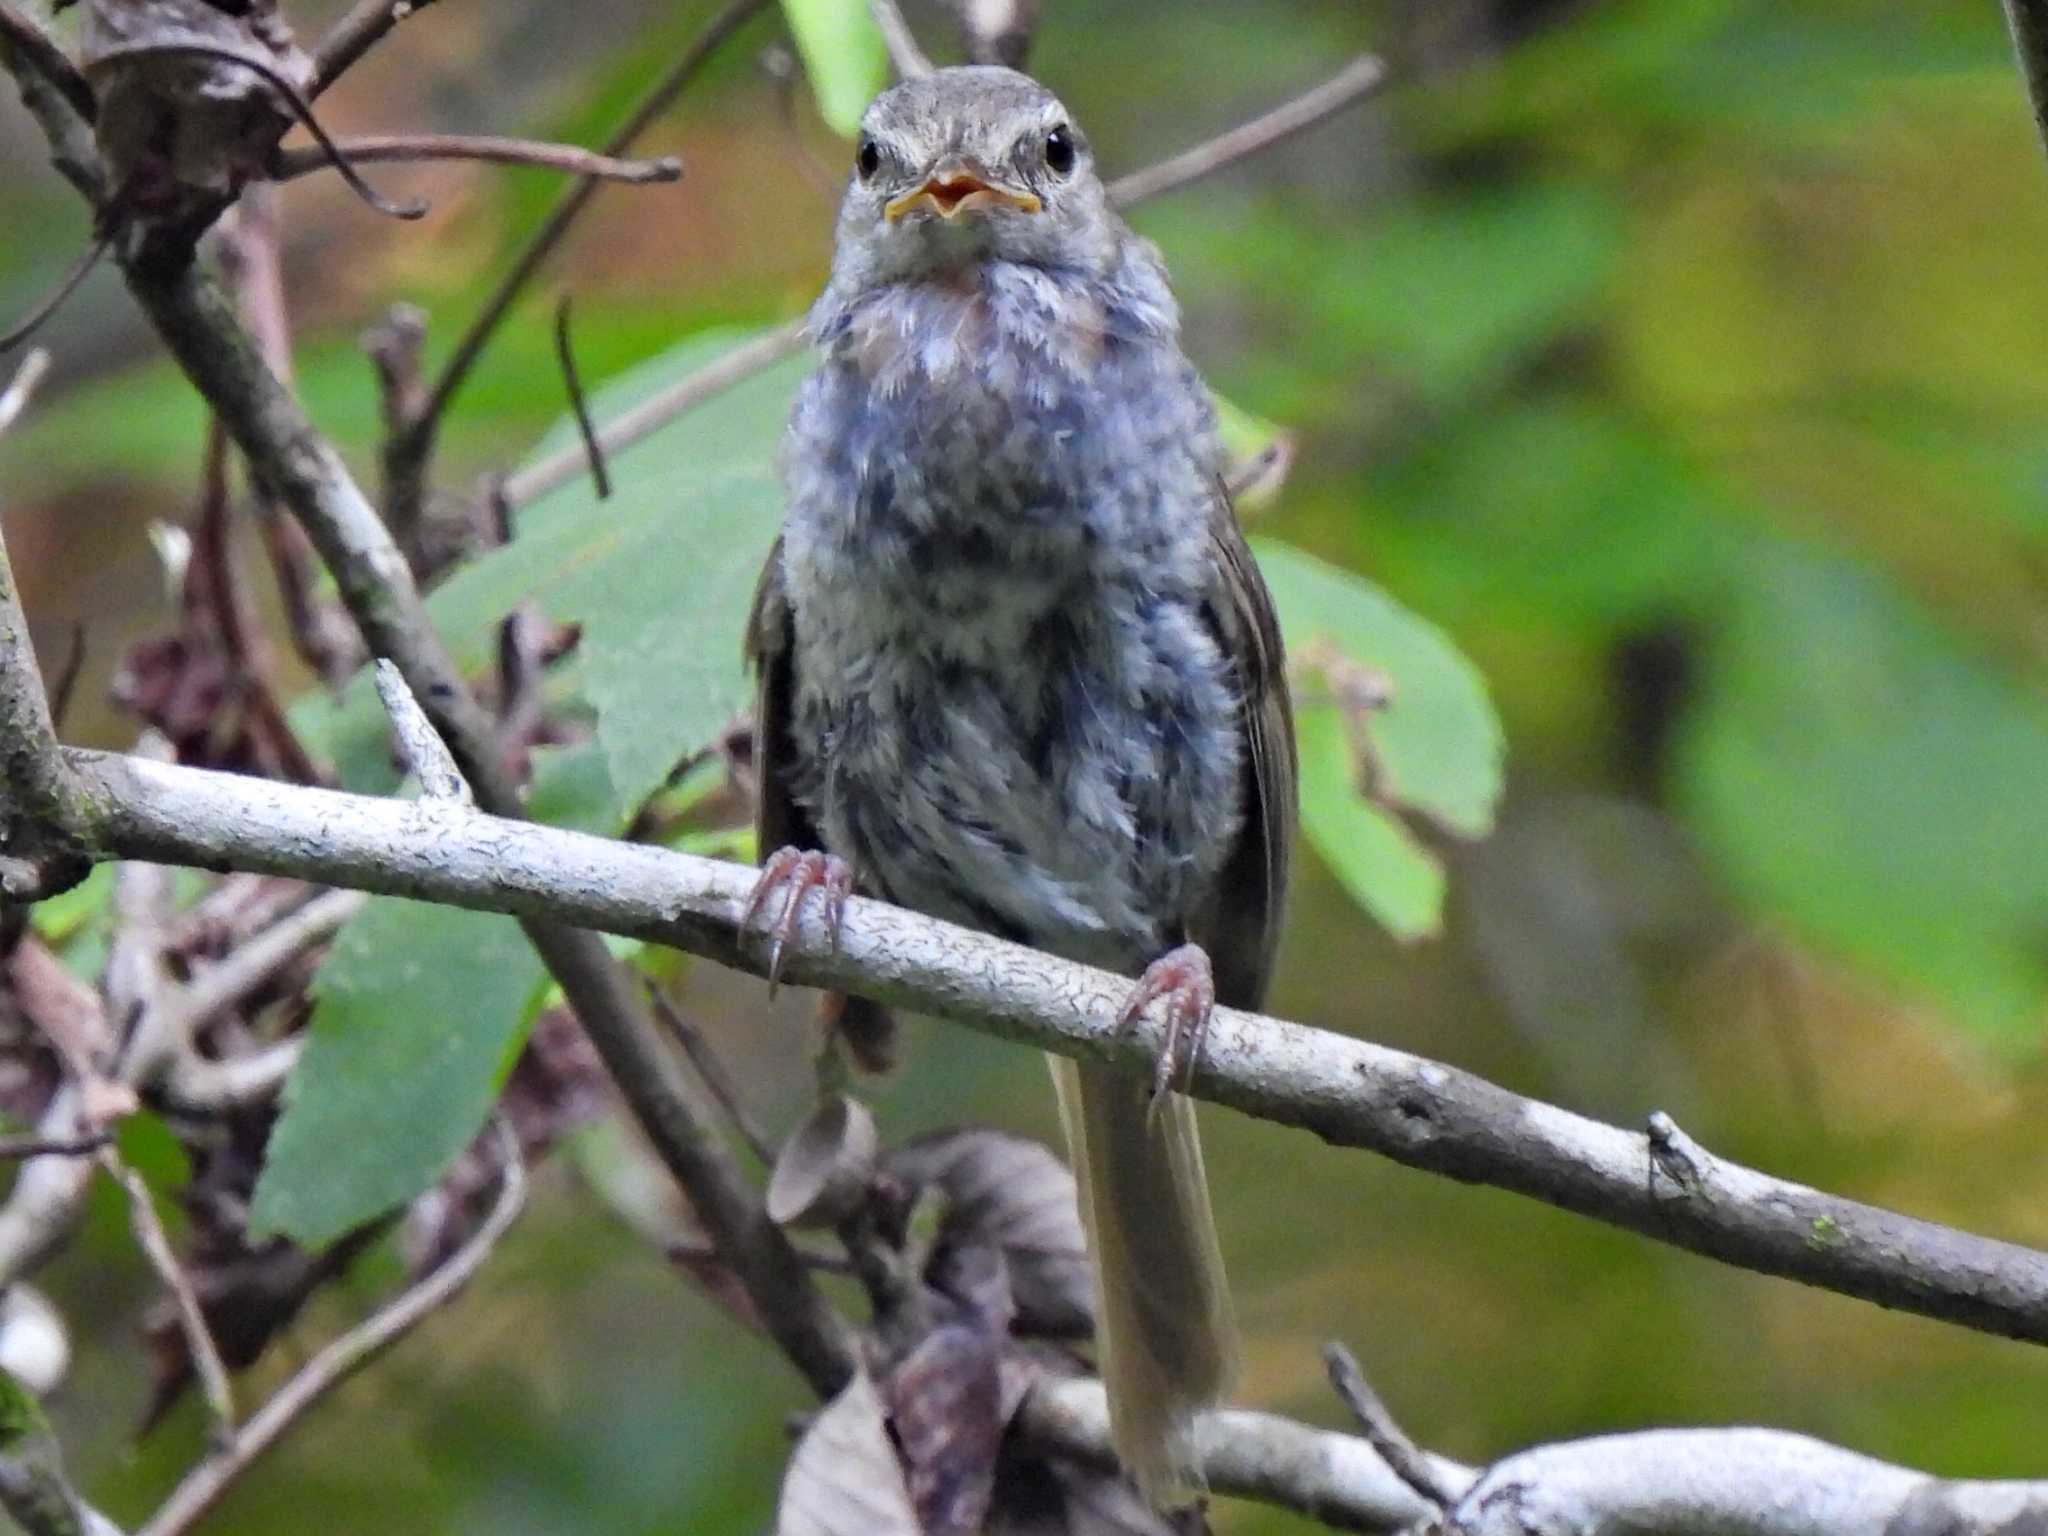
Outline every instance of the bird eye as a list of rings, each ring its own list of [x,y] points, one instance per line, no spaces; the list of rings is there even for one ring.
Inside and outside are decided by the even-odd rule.
[[[1050,170],[1063,177],[1071,173],[1076,161],[1076,147],[1071,129],[1067,124],[1061,123],[1047,133],[1044,145],[1045,162]]]
[[[863,135],[858,145],[856,157],[856,170],[861,181],[865,182],[871,180],[879,170],[881,162],[881,151],[873,136]]]

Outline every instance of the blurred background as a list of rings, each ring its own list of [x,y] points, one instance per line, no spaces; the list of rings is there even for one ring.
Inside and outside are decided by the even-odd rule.
[[[1662,1108],[1715,1152],[1853,1196],[2027,1243],[2048,1244],[2048,344],[2048,176],[1994,5],[1843,0],[1151,0],[1048,0],[1033,67],[1068,100],[1110,171],[1133,169],[1306,88],[1363,48],[1387,53],[1400,83],[1369,105],[1134,217],[1167,253],[1188,318],[1188,348],[1223,394],[1296,435],[1295,473],[1256,529],[1368,576],[1449,634],[1483,672],[1508,731],[1508,794],[1490,838],[1443,846],[1452,893],[1441,936],[1397,944],[1305,858],[1272,1011],[1453,1062],[1526,1093],[1629,1125]],[[1316,1348],[1341,1337],[1417,1439],[1479,1461],[1543,1439],[1668,1423],[1767,1422],[1954,1476],[2040,1475],[2048,1355],[1697,1260],[1503,1193],[1466,1188],[1212,1110],[1208,1157],[1250,1350],[1245,1400],[1337,1425]],[[555,1164],[530,1214],[470,1295],[332,1401],[238,1490],[219,1531],[755,1532],[766,1528],[800,1383],[769,1348],[744,1336]],[[444,481],[517,462],[561,408],[548,308],[572,288],[583,373],[599,381],[706,324],[786,319],[820,286],[847,147],[818,121],[770,8],[640,147],[685,158],[677,186],[606,191],[482,362],[444,433]],[[71,739],[120,748],[137,729],[108,699],[122,654],[176,620],[148,526],[189,517],[198,484],[203,414],[106,270],[43,333],[58,370],[0,454],[6,536],[46,658],[87,626]],[[433,359],[558,188],[545,172],[384,166],[378,185],[435,199],[422,225],[377,220],[328,176],[293,182],[280,197],[302,396],[370,476],[377,394],[355,338],[398,298],[427,310]],[[703,23],[705,3],[443,0],[390,39],[321,103],[334,131],[505,131],[594,144]],[[44,1278],[75,1323],[82,1359],[52,1406],[82,1487],[123,1520],[147,1511],[204,1438],[194,1402],[137,1442],[147,1383],[133,1321],[153,1285],[104,1191],[84,1235]],[[877,1107],[896,1134],[966,1119],[1056,1135],[1037,1057],[963,1032],[926,1026]],[[0,92],[0,315],[25,311],[87,239],[85,215],[10,92]],[[698,966],[689,996],[776,1125],[801,1113],[810,1004]],[[374,1253],[255,1374],[268,1383],[378,1291],[396,1262]],[[1283,1514],[1224,1504],[1219,1530],[1307,1530]],[[907,5],[934,54],[952,42],[937,5]],[[305,0],[287,8],[304,40],[342,7]]]

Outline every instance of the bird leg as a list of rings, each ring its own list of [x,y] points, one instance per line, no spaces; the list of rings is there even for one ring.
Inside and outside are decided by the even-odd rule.
[[[1153,960],[1136,985],[1117,1019],[1118,1032],[1127,1031],[1154,1000],[1167,999],[1164,1037],[1155,1069],[1149,1113],[1155,1113],[1171,1089],[1178,1070],[1184,1084],[1190,1081],[1205,1041],[1215,1004],[1215,988],[1210,960],[1200,945],[1184,944]]]
[[[779,914],[767,929],[770,939],[767,973],[771,997],[778,987],[784,949],[796,931],[806,897],[815,889],[823,893],[823,914],[832,947],[839,947],[847,900],[854,886],[854,871],[846,861],[826,852],[786,846],[778,849],[765,861],[738,925],[742,931],[763,911],[778,888],[785,891]]]

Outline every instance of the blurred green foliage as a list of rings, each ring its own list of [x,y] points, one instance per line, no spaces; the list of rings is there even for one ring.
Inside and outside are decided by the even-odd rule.
[[[1401,83],[1376,105],[1135,217],[1173,264],[1196,358],[1231,401],[1300,437],[1299,468],[1257,531],[1387,592],[1473,659],[1504,719],[1512,772],[1501,830],[1474,848],[1444,838],[1426,801],[1391,819],[1354,800],[1356,745],[1334,707],[1303,710],[1311,823],[1345,809],[1300,874],[1275,1010],[1453,1060],[1530,1092],[1620,1116],[1664,1106],[1718,1151],[1924,1214],[2040,1243],[2048,1129],[2040,1048],[2048,956],[2042,845],[2048,590],[2048,182],[1994,7],[1949,0],[1629,0],[1429,5],[1318,0],[1140,5],[1050,4],[1036,59],[1116,169],[1176,148],[1326,74],[1349,48],[1389,48]],[[1334,1421],[1313,1346],[1344,1335],[1412,1430],[1457,1455],[1647,1422],[1766,1420],[1958,1475],[2037,1475],[2048,1370],[2035,1352],[1732,1273],[1495,1192],[1471,1191],[1214,1115],[1209,1157],[1251,1347],[1247,1399]],[[759,1530],[796,1386],[564,1181],[464,1307],[338,1402],[228,1506],[223,1530]],[[749,66],[759,27],[655,136],[690,164],[676,196],[608,194],[569,258],[586,376],[608,377],[714,325],[793,314],[820,279],[843,143]],[[160,362],[122,359],[123,301],[90,288],[71,323],[117,361],[55,393],[0,449],[11,541],[44,625],[95,609],[144,632],[163,623],[140,521],[182,515],[198,451],[199,413]],[[376,402],[348,337],[393,296],[426,303],[444,343],[553,186],[527,175],[466,181],[427,233],[372,231],[310,184],[288,193],[303,394],[367,468]],[[709,10],[617,4],[624,34],[567,50],[546,91],[492,93],[454,43],[428,94],[399,58],[489,19],[433,7],[335,94],[335,110],[379,122],[423,116],[593,140]],[[134,1452],[107,1427],[142,1391],[123,1329],[146,1282],[110,1205],[48,1279],[92,1348],[54,1414],[82,1478],[126,1515],[147,1506],[202,1434],[193,1410]],[[890,1135],[969,1117],[1052,1134],[1035,1062],[931,1027],[878,1107]],[[447,477],[518,460],[560,409],[540,293],[496,341],[450,424]],[[777,1125],[798,1112],[809,1021],[700,966],[689,999]],[[629,483],[602,509],[578,488],[535,510],[508,563],[591,515],[648,551],[647,592],[718,553],[654,519]],[[536,794],[566,819],[612,820],[671,738],[562,754]],[[0,297],[19,310],[83,234],[83,215],[44,177],[0,251]],[[709,711],[736,669],[737,618],[674,631],[662,709]],[[474,1091],[507,1048],[459,990],[426,1021]],[[457,610],[503,596],[483,567],[436,596],[472,661],[482,641]],[[324,726],[342,760],[390,774],[345,700]],[[1450,879],[1443,938],[1402,946],[1350,899],[1402,933],[1429,929],[1440,866]],[[306,1325],[328,1328],[390,1273],[369,1268]],[[1218,1520],[1233,1532],[1303,1530],[1285,1517],[1232,1506]],[[735,492],[762,522],[720,537],[763,540],[773,481]],[[1363,882],[1345,858],[1378,840],[1391,873]],[[84,732],[117,743],[129,726],[80,710]],[[579,578],[540,554],[514,581]],[[120,642],[97,640],[87,682],[103,682]],[[716,474],[722,443],[703,443],[689,471]]]

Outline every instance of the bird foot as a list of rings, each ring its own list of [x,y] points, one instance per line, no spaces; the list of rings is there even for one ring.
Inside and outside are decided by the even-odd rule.
[[[765,909],[778,889],[784,891],[779,913],[767,930],[770,940],[767,973],[771,998],[778,988],[784,951],[798,925],[805,900],[814,889],[823,893],[823,915],[833,948],[839,945],[847,901],[854,884],[853,870],[845,860],[824,852],[787,846],[777,849],[764,864],[738,925],[743,931]]]
[[[1164,997],[1167,1001],[1164,1038],[1155,1069],[1149,1111],[1156,1113],[1179,1074],[1183,1083],[1189,1082],[1205,1042],[1215,1003],[1215,988],[1210,959],[1199,945],[1188,944],[1175,948],[1149,964],[1118,1017],[1118,1031],[1128,1030],[1151,1003]]]

